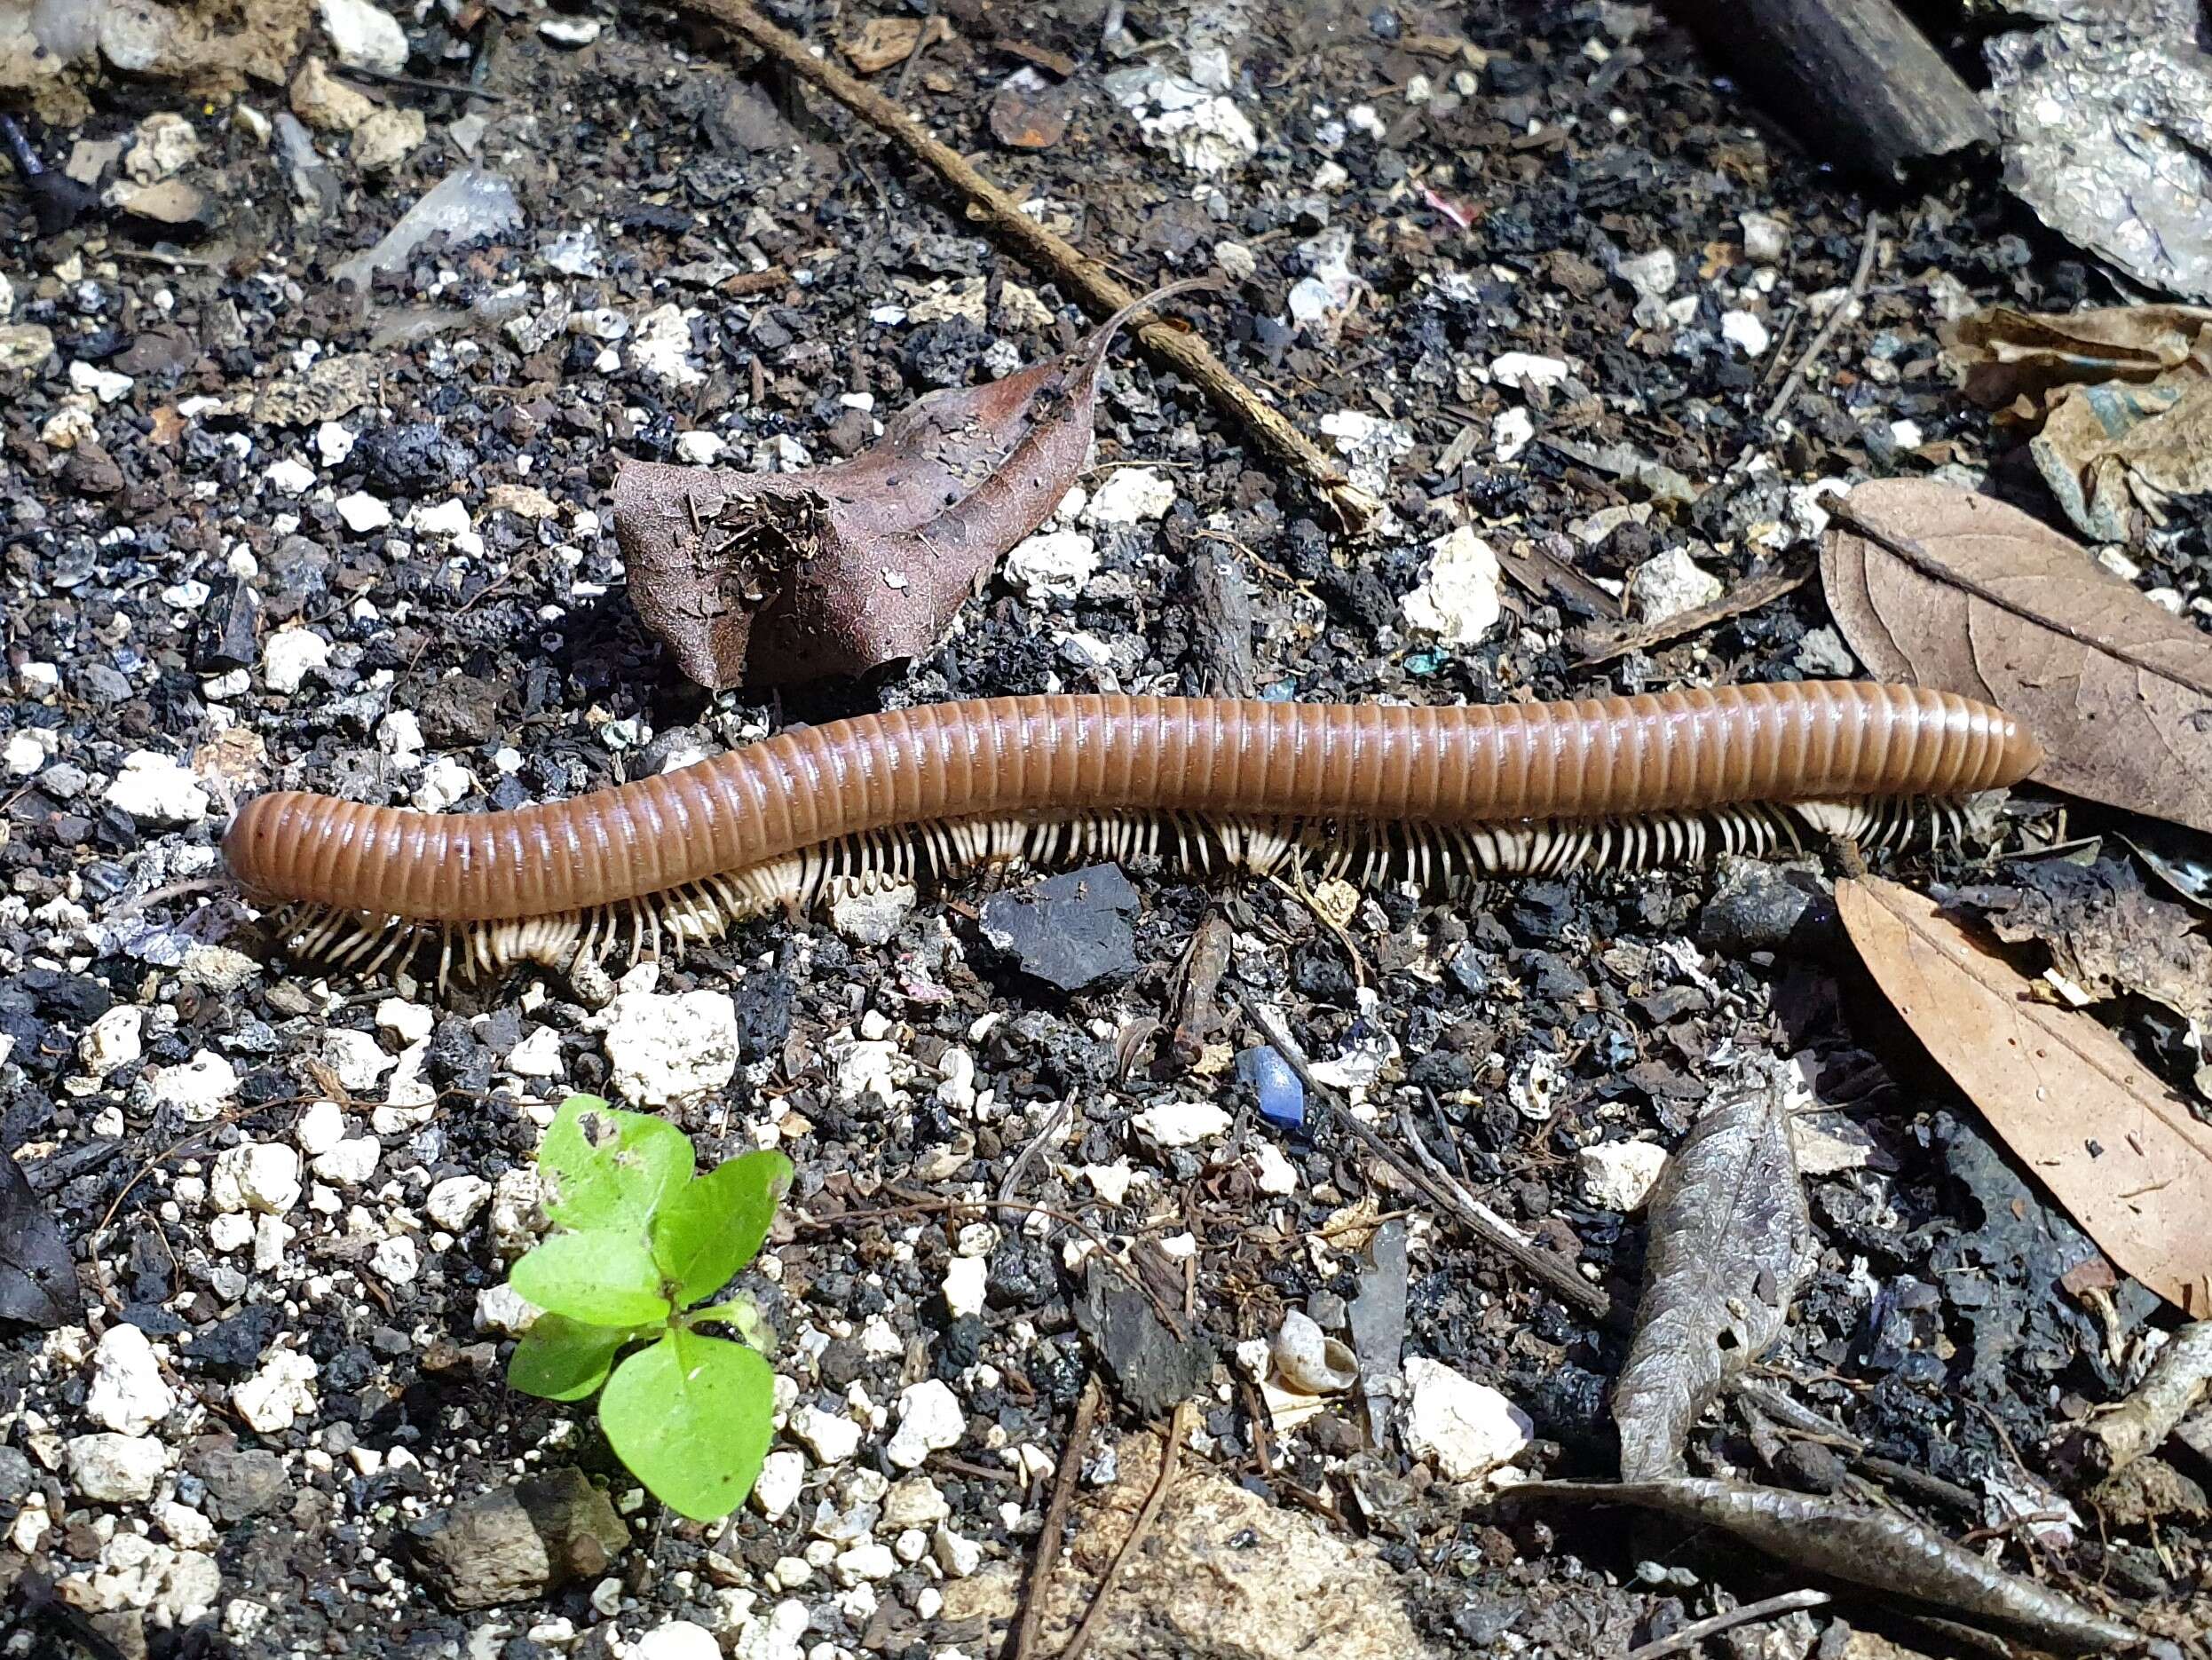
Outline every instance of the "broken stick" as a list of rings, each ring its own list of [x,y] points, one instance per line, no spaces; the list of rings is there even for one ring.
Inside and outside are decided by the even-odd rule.
[[[806,43],[770,22],[744,0],[675,0],[680,9],[727,28],[818,87],[936,170],[963,195],[986,227],[1097,312],[1111,314],[1138,297],[1102,264],[1023,214],[1018,202],[889,99],[810,50]],[[1349,480],[1339,467],[1284,415],[1252,392],[1194,335],[1156,321],[1137,330],[1139,342],[1156,357],[1200,387],[1222,409],[1240,422],[1273,455],[1301,475],[1350,534],[1363,533],[1381,512],[1381,502]]]

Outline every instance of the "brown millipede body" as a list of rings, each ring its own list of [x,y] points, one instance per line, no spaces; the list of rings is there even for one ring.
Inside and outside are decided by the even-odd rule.
[[[496,812],[429,815],[297,792],[268,793],[244,804],[223,840],[229,870],[255,899],[295,907],[285,925],[307,947],[357,968],[389,961],[412,939],[439,939],[442,973],[457,963],[480,973],[525,960],[573,969],[627,936],[639,952],[717,936],[740,918],[884,881],[978,865],[1168,853],[1202,869],[1416,877],[1641,865],[1722,846],[1753,850],[1795,839],[1794,826],[1881,842],[1910,826],[1913,800],[1957,796],[2018,782],[2041,761],[2036,742],[2003,712],[1948,693],[1860,682],[1814,682],[1506,706],[1357,706],[1117,696],[1012,697],[887,712],[786,732],[690,766],[570,800]]]

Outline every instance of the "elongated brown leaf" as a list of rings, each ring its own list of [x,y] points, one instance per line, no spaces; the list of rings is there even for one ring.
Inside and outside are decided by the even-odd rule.
[[[2019,1638],[2058,1653],[2104,1653],[2140,1644],[2139,1633],[2052,1588],[2005,1571],[1909,1518],[1830,1498],[1710,1479],[1681,1478],[1610,1485],[1536,1481],[1507,1490],[1514,1496],[1534,1495],[1622,1504],[1655,1511],[1693,1526],[1721,1529],[1776,1559],[1830,1579],[1866,1587],[1881,1596],[1918,1604],[1924,1610]]]
[[[2011,506],[1929,480],[1884,480],[1857,486],[1844,502],[1824,541],[1821,569],[1830,606],[1851,647],[1877,677],[1947,690],[1992,702],[2023,721],[2047,751],[2035,781],[2095,800],[2212,831],[2212,639],[2189,621],[2169,613],[2096,565],[2079,545]]]
[[[1681,1474],[1687,1435],[1727,1378],[1741,1371],[1780,1335],[1793,1296],[1809,1266],[1810,1221],[1792,1149],[1784,1079],[1771,1064],[1758,1064],[1719,1087],[1705,1112],[1665,1166],[1649,1201],[1646,1271],[1632,1344],[1615,1390],[1614,1412],[1620,1431],[1622,1478],[1630,1482]]]
[[[1973,936],[1941,914],[1934,902],[1895,883],[1868,877],[1837,883],[1837,913],[1886,998],[2003,1141],[2101,1249],[2121,1268],[2194,1316],[2212,1311],[2212,1132],[2091,1016],[2035,1000],[2028,981]]]
[[[614,521],[639,616],[672,650],[684,673],[708,688],[785,684],[859,672],[927,652],[943,638],[960,605],[988,578],[1000,557],[1043,522],[1073,483],[1089,449],[1098,375],[1109,347],[1129,316],[1177,293],[1215,285],[1204,280],[1165,286],[1107,321],[1067,355],[983,386],[931,392],[894,417],[878,444],[848,461],[794,474],[763,474],[635,462],[622,468],[614,488]]]

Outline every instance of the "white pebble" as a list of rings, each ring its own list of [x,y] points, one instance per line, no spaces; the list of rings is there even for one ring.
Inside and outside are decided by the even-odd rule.
[[[295,627],[280,629],[272,635],[263,647],[262,673],[264,683],[271,691],[285,696],[296,692],[309,673],[328,665],[329,644],[309,628]]]
[[[984,1306],[989,1265],[981,1258],[956,1257],[948,1265],[943,1285],[944,1296],[950,1314],[955,1318],[981,1314]]]
[[[958,1444],[966,1432],[965,1416],[959,1399],[942,1379],[929,1379],[911,1386],[901,1392],[899,1425],[885,1449],[885,1456],[895,1466],[905,1470],[918,1467],[931,1451],[946,1450]]]
[[[107,787],[103,799],[139,821],[167,826],[200,824],[209,811],[209,796],[188,767],[174,757],[153,751],[137,750],[125,756],[121,772]]]
[[[298,1419],[313,1417],[317,1406],[312,1387],[319,1371],[312,1357],[288,1348],[271,1352],[256,1372],[233,1387],[232,1403],[249,1427],[264,1435],[275,1434],[289,1428]]]
[[[301,1160],[294,1148],[279,1142],[249,1142],[218,1152],[211,1166],[208,1184],[208,1201],[217,1211],[225,1213],[252,1212],[281,1217],[297,1203],[301,1194]]]
[[[1405,1360],[1404,1373],[1409,1395],[1402,1433],[1409,1452],[1431,1458],[1446,1479],[1459,1482],[1476,1480],[1520,1454],[1533,1437],[1533,1423],[1497,1390],[1475,1382],[1441,1363],[1418,1356]]]
[[[137,1326],[119,1320],[107,1328],[93,1352],[84,1407],[88,1416],[108,1429],[128,1436],[140,1435],[167,1417],[175,1403],[174,1395],[163,1379],[148,1339]]]
[[[1600,1143],[1580,1150],[1577,1161],[1584,1198],[1594,1206],[1627,1214],[1639,1211],[1668,1160],[1665,1150],[1654,1142],[1631,1141]]]
[[[70,1484],[79,1496],[96,1502],[122,1504],[142,1503],[150,1500],[167,1466],[167,1451],[161,1442],[148,1437],[104,1432],[72,1437],[63,1447]]]
[[[490,1183],[474,1174],[464,1174],[440,1180],[430,1188],[424,1205],[425,1213],[435,1225],[456,1236],[465,1231],[487,1201],[492,1190]]]

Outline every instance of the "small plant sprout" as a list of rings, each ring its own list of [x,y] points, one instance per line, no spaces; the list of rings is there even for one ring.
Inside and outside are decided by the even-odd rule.
[[[689,1519],[715,1521],[736,1510],[752,1489],[771,1439],[774,1373],[763,1354],[772,1339],[753,1302],[741,1295],[706,1305],[758,1253],[792,1176],[791,1162],[778,1151],[747,1153],[698,1175],[691,1140],[660,1118],[611,1109],[601,1098],[578,1094],[564,1102],[538,1155],[544,1211],[559,1230],[514,1265],[511,1289],[544,1311],[518,1343],[508,1372],[514,1387],[554,1401],[581,1401],[600,1390],[600,1423],[612,1450],[655,1497]],[[708,1326],[726,1327],[739,1341],[708,1333]]]

